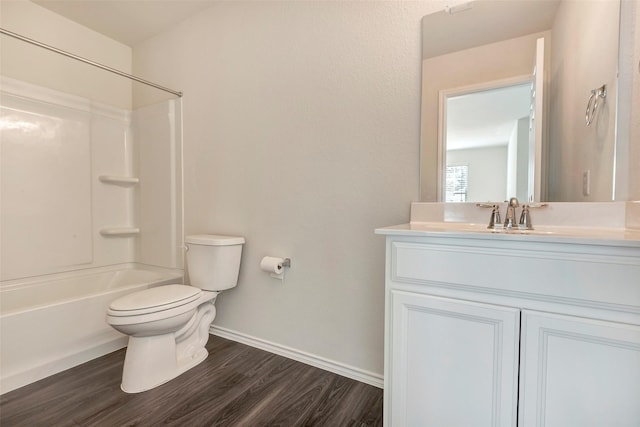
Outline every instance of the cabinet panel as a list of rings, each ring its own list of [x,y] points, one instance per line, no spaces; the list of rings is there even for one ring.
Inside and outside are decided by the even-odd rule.
[[[556,244],[541,248],[534,245],[530,248],[506,245],[491,245],[487,242],[486,247],[468,246],[452,240],[450,244],[417,243],[393,240],[390,246],[390,279],[395,283],[408,283],[423,284],[449,290],[466,290],[493,295],[513,296],[555,303],[626,311],[640,316],[640,289],[637,285],[640,274],[640,261],[637,256],[617,256],[607,253],[573,253],[565,247],[561,250]],[[498,280],[497,273],[504,280]]]
[[[522,311],[522,331],[519,427],[542,426],[552,427],[579,426],[583,427],[596,426],[637,427],[640,423],[640,327],[631,325],[529,311]]]
[[[395,426],[515,426],[516,410],[518,354],[519,310],[516,309],[391,290],[391,321],[392,351],[389,368],[390,404],[386,408],[393,408],[387,415],[388,424]]]

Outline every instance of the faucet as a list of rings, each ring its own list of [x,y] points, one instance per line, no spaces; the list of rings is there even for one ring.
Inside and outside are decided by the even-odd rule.
[[[512,197],[507,203],[507,209],[504,223],[501,222],[499,205],[494,203],[477,203],[476,206],[484,208],[492,208],[491,218],[487,228],[495,230],[504,230],[509,231],[514,229],[523,230],[533,230],[530,211],[528,210],[531,208],[538,208],[547,206],[547,203],[528,203],[522,205],[522,211],[518,222],[516,222],[516,208],[521,205],[516,197]]]
[[[517,228],[516,217],[516,209],[519,205],[518,199],[516,197],[512,197],[508,203],[505,217],[504,228],[508,229],[512,229],[515,225]]]

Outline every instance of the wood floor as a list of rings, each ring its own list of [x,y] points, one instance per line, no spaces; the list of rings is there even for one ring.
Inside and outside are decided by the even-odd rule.
[[[382,390],[314,367],[219,337],[211,336],[207,345],[210,355],[204,362],[166,384],[144,393],[126,394],[119,389],[125,352],[121,350],[0,396],[0,427],[17,426],[157,426],[161,425],[188,426],[382,426]]]

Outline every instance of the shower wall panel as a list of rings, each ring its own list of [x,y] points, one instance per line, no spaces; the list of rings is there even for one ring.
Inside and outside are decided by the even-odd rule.
[[[2,185],[1,244],[2,280],[46,273],[64,267],[84,264],[92,262],[90,163],[90,111],[3,94],[0,119],[2,123],[1,181]]]
[[[133,190],[107,186],[98,180],[99,174],[128,175],[131,171],[130,126],[129,113],[123,110],[97,105],[88,100],[4,77],[0,81],[0,140],[1,144],[0,165],[1,192],[0,205],[0,280],[4,281],[60,272],[135,261],[132,239],[109,239],[100,235],[100,229],[106,226],[130,226],[133,220]]]
[[[138,158],[138,168],[137,173],[140,178],[139,211],[139,223],[145,225],[141,230],[137,259],[141,263],[171,268],[183,268],[182,233],[182,178],[180,102],[176,99],[138,108],[133,114],[134,129]]]

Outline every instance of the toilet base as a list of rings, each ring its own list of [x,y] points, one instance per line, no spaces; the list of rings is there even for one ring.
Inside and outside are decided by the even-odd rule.
[[[130,335],[123,368],[121,388],[125,393],[137,393],[152,389],[173,379],[207,359],[208,353],[205,347],[209,337],[209,328],[216,315],[215,301],[218,293],[214,292],[203,291],[196,310],[184,313],[180,319],[175,315],[173,324],[182,326],[179,330],[156,335],[145,334],[141,336]],[[128,328],[133,331],[144,331],[140,325]],[[152,330],[152,325],[147,325],[147,330]],[[171,319],[160,319],[166,323]],[[162,329],[171,331],[170,327]]]
[[[209,356],[206,348],[201,348],[193,354],[176,361],[176,343],[174,334],[166,334],[161,336],[143,337],[130,337],[125,359],[123,370],[121,388],[125,393],[137,393],[152,389],[173,379],[205,360]]]

